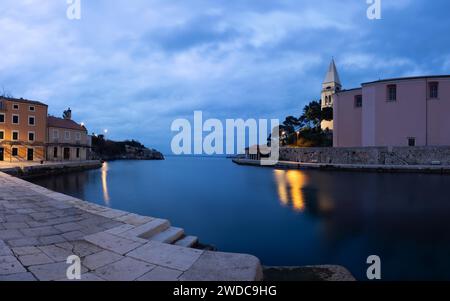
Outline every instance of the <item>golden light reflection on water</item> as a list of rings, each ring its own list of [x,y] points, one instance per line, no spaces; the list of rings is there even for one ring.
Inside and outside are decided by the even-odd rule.
[[[280,201],[283,205],[287,205],[292,204],[293,209],[300,212],[304,211],[305,207],[305,201],[304,196],[302,190],[307,184],[308,180],[306,175],[302,172],[297,170],[275,170],[274,173],[277,186],[278,193]]]
[[[108,190],[107,180],[108,168],[108,163],[106,162],[104,162],[102,166],[101,174],[102,182],[103,196],[105,204],[109,206],[110,204],[110,198]]]

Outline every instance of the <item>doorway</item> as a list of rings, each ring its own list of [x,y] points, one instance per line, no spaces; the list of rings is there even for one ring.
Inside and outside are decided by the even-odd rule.
[[[34,149],[29,148],[28,150],[27,148],[27,160],[29,161],[33,161],[34,159]]]
[[[64,155],[64,160],[70,160],[70,148],[64,148],[64,153],[63,157]]]
[[[4,161],[4,148],[0,148],[0,161]]]

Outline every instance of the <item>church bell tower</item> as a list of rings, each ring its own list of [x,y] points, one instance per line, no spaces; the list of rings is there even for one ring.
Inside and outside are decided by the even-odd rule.
[[[342,87],[338,72],[333,58],[330,64],[324,81],[322,85],[321,101],[321,105],[322,109],[326,107],[333,107],[333,95],[338,92],[342,89]],[[321,124],[321,128],[324,130],[328,128],[329,130],[333,130],[333,121],[323,121]]]

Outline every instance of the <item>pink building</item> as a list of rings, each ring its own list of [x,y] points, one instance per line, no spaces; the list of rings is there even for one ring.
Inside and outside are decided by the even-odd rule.
[[[401,146],[450,146],[450,75],[444,76],[430,76],[390,79],[364,83],[361,88],[338,91],[333,95],[334,121],[333,128],[333,147],[340,147]]]

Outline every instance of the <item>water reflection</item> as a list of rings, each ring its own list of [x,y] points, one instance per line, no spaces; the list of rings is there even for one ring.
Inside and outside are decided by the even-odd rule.
[[[304,194],[302,190],[305,188],[308,183],[308,179],[305,173],[297,170],[275,170],[274,173],[277,186],[278,194],[280,200],[283,205],[288,205],[292,204],[292,206],[295,211],[302,212],[305,210],[305,199]]]
[[[103,198],[106,205],[109,206],[110,204],[110,197],[108,189],[107,179],[108,171],[108,163],[106,162],[104,162],[102,166],[101,175],[102,182]]]

